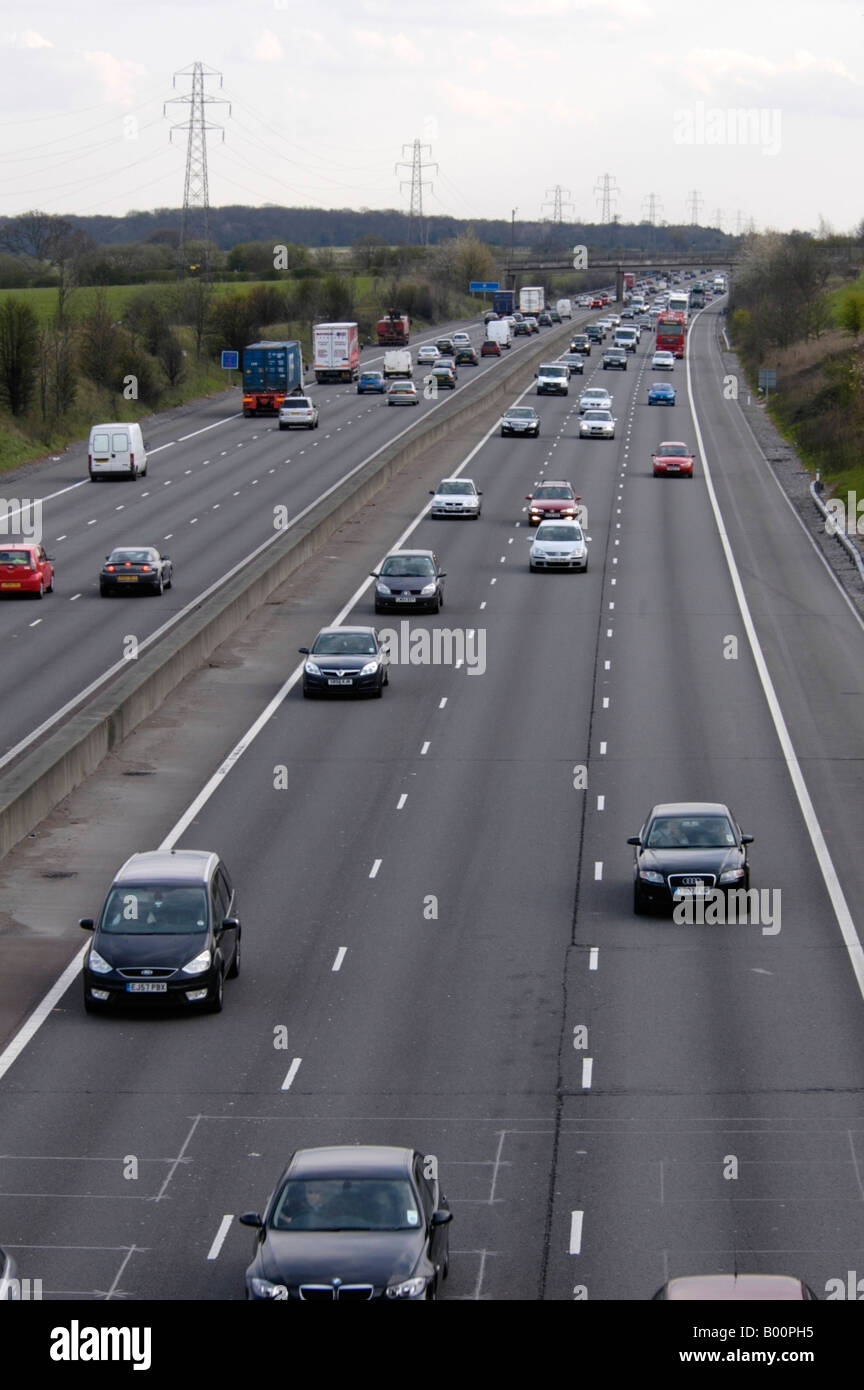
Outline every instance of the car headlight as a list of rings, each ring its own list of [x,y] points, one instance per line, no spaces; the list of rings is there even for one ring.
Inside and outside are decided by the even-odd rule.
[[[723,871],[719,878],[719,883],[729,883],[741,880],[745,875],[745,871],[743,867],[739,867]]]
[[[253,1277],[250,1281],[252,1292],[256,1298],[271,1299],[284,1299],[285,1293],[285,1286],[276,1284],[263,1278]]]
[[[105,960],[96,950],[91,948],[88,960],[88,965],[91,970],[99,974],[103,974],[111,972],[114,967]]]
[[[383,582],[379,580],[379,581],[376,587],[378,592],[384,594],[390,594],[391,590],[389,586]]]
[[[359,673],[361,676],[372,675],[377,672],[379,663],[378,663],[377,659],[365,664],[362,668]]]
[[[437,583],[433,581],[424,586],[421,590],[421,596],[431,596],[437,591]]]
[[[428,1281],[424,1276],[418,1276],[387,1287],[386,1296],[393,1299],[412,1298],[420,1298],[425,1292]]]
[[[211,954],[209,949],[206,949],[197,955],[182,968],[184,973],[191,975],[199,975],[209,969],[211,964]]]
[[[319,676],[322,674],[320,667],[313,661],[308,660],[305,664],[305,672],[310,675]]]
[[[664,884],[664,878],[662,873],[650,870],[639,870],[639,878],[647,882],[658,884]]]

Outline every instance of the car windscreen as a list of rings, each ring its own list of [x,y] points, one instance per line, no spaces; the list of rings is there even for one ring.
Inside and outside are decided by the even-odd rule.
[[[578,541],[582,539],[581,528],[573,524],[564,524],[547,523],[538,528],[536,542],[553,541]]]
[[[376,651],[374,638],[368,634],[356,634],[332,632],[318,635],[312,649],[312,653],[319,655],[374,655]]]
[[[544,499],[551,499],[556,500],[567,499],[572,500],[573,494],[571,489],[563,486],[560,487],[549,485],[539,487],[535,492],[533,500]]]
[[[385,561],[381,570],[381,575],[394,576],[420,577],[434,574],[434,566],[432,560],[428,557],[416,557],[390,558]]]
[[[546,376],[563,378],[567,373],[567,368],[563,365],[559,366],[541,366],[540,371],[541,375]]]
[[[651,823],[645,843],[647,848],[654,849],[687,848],[728,848],[736,845],[736,837],[728,818],[720,815],[700,816],[668,816],[656,817]]]
[[[600,410],[589,410],[585,412],[584,419],[587,422],[608,422],[611,417],[608,411]]]
[[[536,416],[532,408],[513,408],[506,412],[506,418],[511,419],[532,419]]]
[[[125,884],[111,889],[100,923],[100,930],[107,934],[142,935],[161,934],[165,935],[202,933],[207,928],[207,897],[203,888],[189,885],[145,885]]]
[[[689,457],[690,455],[686,445],[682,444],[673,443],[671,444],[660,444],[658,451],[659,455],[665,457]]]
[[[443,480],[439,486],[438,491],[438,495],[474,495],[474,487],[472,483],[459,480]]]
[[[420,1227],[422,1218],[417,1199],[409,1180],[393,1178],[340,1177],[316,1179],[287,1179],[274,1206],[270,1227],[276,1231],[372,1231],[415,1230]]]

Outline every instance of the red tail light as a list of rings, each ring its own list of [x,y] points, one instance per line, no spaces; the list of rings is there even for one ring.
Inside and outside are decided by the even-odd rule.
[[[147,572],[150,570],[150,566],[148,564],[144,564],[140,567],[143,572]]]
[[[115,570],[115,566],[110,564],[106,566],[106,570],[113,573]]]

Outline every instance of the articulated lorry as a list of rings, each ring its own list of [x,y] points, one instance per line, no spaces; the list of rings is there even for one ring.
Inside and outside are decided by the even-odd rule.
[[[354,382],[359,373],[359,343],[358,326],[356,322],[316,324],[313,329],[313,369],[317,383],[336,382]]]
[[[303,389],[303,368],[301,344],[296,341],[263,340],[246,346],[242,353],[243,387],[243,416],[266,414],[277,415],[286,398]]]
[[[501,290],[493,293],[492,310],[502,317],[512,315],[515,308],[515,291],[511,290]]]
[[[545,292],[543,287],[523,287],[519,293],[519,310],[525,316],[536,316],[545,309]]]

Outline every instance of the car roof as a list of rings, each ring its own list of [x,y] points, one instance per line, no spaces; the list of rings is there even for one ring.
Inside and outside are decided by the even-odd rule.
[[[40,542],[6,542],[0,541],[0,549],[5,551],[10,550],[28,551],[39,547]]]
[[[192,882],[204,883],[208,880],[212,866],[218,861],[218,855],[211,851],[183,850],[137,852],[128,858],[115,875],[114,883],[142,882],[149,881],[162,883],[167,882],[187,883]]]
[[[332,633],[375,635],[376,629],[370,626],[352,625],[342,626],[339,625],[321,628],[315,638]]]
[[[803,1286],[800,1280],[791,1276],[760,1274],[716,1274],[712,1275],[688,1276],[671,1279],[666,1286],[666,1298],[673,1300],[801,1300],[804,1296]]]
[[[543,480],[543,482],[537,484],[537,487],[549,486],[564,487],[572,487],[572,483],[568,480]]]
[[[366,1175],[402,1177],[410,1174],[414,1153],[413,1149],[391,1146],[346,1145],[296,1150],[286,1168],[286,1175],[295,1178],[328,1177],[358,1177]]]
[[[397,557],[401,558],[406,557],[433,557],[435,553],[432,549],[399,549],[388,552],[386,559]]]
[[[476,485],[473,479],[464,476],[456,477],[451,475],[440,480],[439,485],[440,487],[441,483],[454,481],[459,482],[464,482],[471,483],[473,487]]]
[[[692,801],[694,802],[664,803],[655,805],[649,814],[648,820],[655,816],[724,814],[733,819],[728,807],[722,803]]]
[[[690,454],[690,446],[683,441],[678,441],[668,440],[660,443],[658,447],[658,453],[670,447],[684,447]]]

